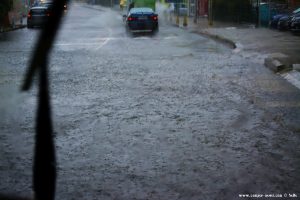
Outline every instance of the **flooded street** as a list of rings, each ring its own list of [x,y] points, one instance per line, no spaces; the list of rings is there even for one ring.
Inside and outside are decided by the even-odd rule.
[[[73,4],[68,12],[53,49],[49,66],[51,78],[51,98],[58,168],[58,177],[56,199],[61,200],[133,200],[200,200],[242,199],[239,194],[272,194],[276,195],[297,194],[300,198],[300,137],[299,133],[300,91],[279,76],[253,61],[251,57],[245,58],[231,49],[212,40],[170,25],[161,20],[159,31],[156,35],[127,35],[120,13],[104,8],[100,10],[89,8],[82,4]],[[33,155],[37,84],[27,93],[21,93],[19,89],[39,32],[39,29],[24,29],[0,35],[0,119],[0,193],[15,193],[25,196],[32,196],[32,159]]]

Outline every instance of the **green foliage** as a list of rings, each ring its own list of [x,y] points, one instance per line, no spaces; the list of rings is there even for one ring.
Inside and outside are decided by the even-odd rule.
[[[135,4],[135,7],[149,7],[153,9],[154,10],[155,10],[155,6],[156,0],[133,0]]]

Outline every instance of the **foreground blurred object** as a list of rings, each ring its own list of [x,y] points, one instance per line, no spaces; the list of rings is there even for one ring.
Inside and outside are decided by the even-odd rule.
[[[45,7],[52,8],[54,3],[53,4],[53,0],[49,0],[45,1],[41,1],[39,4],[39,6],[44,6]],[[65,2],[62,6],[65,11],[67,10],[67,2]]]
[[[29,198],[18,197],[10,194],[9,194],[0,194],[0,200],[33,200]]]
[[[36,200],[55,200],[56,176],[56,161],[55,148],[53,136],[51,112],[50,96],[49,92],[48,73],[47,64],[48,66],[48,55],[49,55],[56,36],[60,25],[64,10],[64,5],[68,2],[65,0],[55,0],[51,10],[53,14],[46,22],[39,39],[26,74],[24,84],[22,88],[23,91],[27,91],[31,87],[36,70],[39,71],[39,90],[38,103],[35,133],[36,131],[35,144],[35,151],[33,169],[33,185],[34,195]]]

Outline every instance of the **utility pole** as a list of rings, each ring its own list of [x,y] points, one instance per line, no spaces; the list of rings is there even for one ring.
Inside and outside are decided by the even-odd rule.
[[[213,24],[213,0],[209,0],[209,25],[212,26]]]
[[[256,9],[256,26],[257,28],[260,27],[260,0],[257,0],[256,4],[257,2]]]
[[[198,9],[199,3],[198,5],[199,1],[197,0],[195,0],[194,4],[195,6],[195,10],[194,19],[194,23],[197,23],[198,15]]]
[[[268,16],[268,26],[269,26],[271,19],[271,0],[269,0],[268,3],[269,7]]]

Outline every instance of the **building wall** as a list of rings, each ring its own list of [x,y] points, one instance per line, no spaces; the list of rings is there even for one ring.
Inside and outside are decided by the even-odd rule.
[[[111,6],[112,1],[110,0],[95,0],[95,4],[98,4],[104,6]]]
[[[201,16],[207,16],[208,14],[208,0],[198,0],[198,15]]]
[[[295,8],[300,7],[300,0],[289,0],[289,3],[290,7]]]

